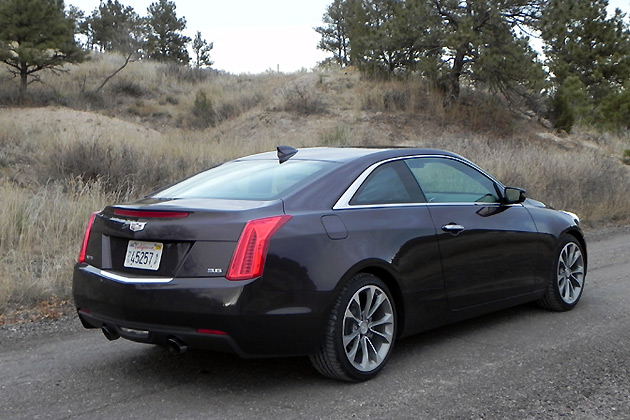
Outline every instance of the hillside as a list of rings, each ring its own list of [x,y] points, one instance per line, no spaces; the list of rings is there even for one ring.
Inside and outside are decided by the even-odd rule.
[[[19,107],[13,106],[14,81],[0,78],[0,191],[4,199],[0,219],[0,312],[56,295],[63,299],[69,297],[71,269],[88,214],[111,202],[138,197],[159,186],[238,156],[274,149],[276,145],[309,146],[416,146],[446,148],[472,159],[507,184],[528,189],[529,195],[554,206],[579,213],[587,227],[630,222],[630,170],[622,163],[623,151],[630,148],[629,138],[582,130],[571,136],[552,134],[542,122],[510,109],[501,101],[488,95],[465,93],[462,104],[445,111],[440,96],[418,80],[376,82],[362,79],[358,73],[350,70],[236,76],[145,62],[134,62],[109,82],[100,92],[93,91],[121,62],[116,56],[98,56],[59,75],[45,74],[41,84],[31,85],[28,102]]]

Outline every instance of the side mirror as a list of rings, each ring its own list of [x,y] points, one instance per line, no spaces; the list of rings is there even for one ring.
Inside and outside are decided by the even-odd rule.
[[[513,187],[506,187],[504,193],[504,197],[507,204],[513,204],[522,203],[526,198],[526,191],[522,189]]]

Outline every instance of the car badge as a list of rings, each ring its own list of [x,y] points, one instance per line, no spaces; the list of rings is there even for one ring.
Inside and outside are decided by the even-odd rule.
[[[145,228],[146,222],[130,222],[129,225],[129,229],[134,232],[137,232],[142,230]]]

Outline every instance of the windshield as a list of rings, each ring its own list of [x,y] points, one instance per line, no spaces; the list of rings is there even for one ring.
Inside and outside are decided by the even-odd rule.
[[[277,199],[302,186],[331,169],[336,163],[321,161],[309,161],[293,160],[280,164],[275,160],[245,160],[230,162],[203,172],[156,193],[151,197],[164,199],[191,198],[225,199],[244,200],[259,200],[264,201]]]

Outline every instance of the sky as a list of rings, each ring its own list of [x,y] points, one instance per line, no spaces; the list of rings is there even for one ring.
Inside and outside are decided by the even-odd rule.
[[[316,48],[321,36],[312,29],[322,25],[322,17],[333,0],[175,0],[176,13],[179,18],[184,17],[188,25],[183,33],[193,39],[198,30],[207,42],[214,42],[214,47],[211,52],[211,59],[214,63],[213,68],[237,74],[244,73],[256,74],[269,70],[285,72],[292,72],[302,69],[310,69],[330,55]],[[119,0],[123,5],[132,7],[139,16],[147,16],[147,8],[154,0]],[[98,7],[99,0],[65,0],[66,5],[72,4],[88,14]],[[619,8],[626,13],[630,12],[630,0],[609,0],[610,9]]]
[[[313,28],[322,25],[322,18],[331,0],[175,0],[176,13],[179,18],[185,17],[187,24],[184,34],[193,39],[198,30],[207,42],[213,42],[214,46],[210,53],[211,59],[214,63],[213,68],[237,74],[242,73],[259,73],[271,70],[285,72],[293,72],[303,68],[311,69],[328,56],[325,52],[317,49],[320,37]],[[118,0],[125,6],[131,6],[139,16],[147,16],[147,7],[156,0]],[[65,0],[66,6],[71,4],[89,14],[100,5],[98,0]]]

